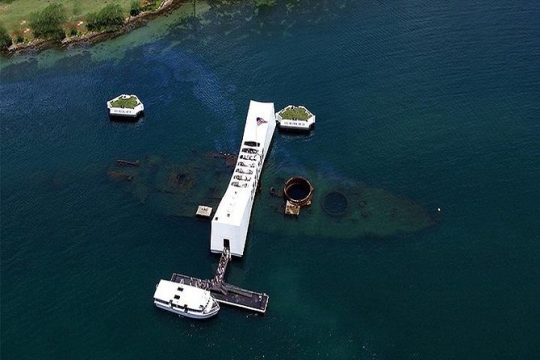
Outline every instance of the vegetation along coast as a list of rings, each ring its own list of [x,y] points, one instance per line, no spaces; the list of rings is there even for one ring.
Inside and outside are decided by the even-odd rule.
[[[190,16],[195,15],[196,1],[188,0],[109,0],[102,1],[94,0],[43,1],[37,0],[0,0],[0,52],[6,55],[10,55],[32,51],[38,51],[52,47],[69,47],[73,45],[99,42],[120,35],[143,25],[149,20],[156,17],[167,13],[183,5],[189,6]]]
[[[0,54],[6,56],[36,52],[49,48],[67,48],[100,42],[121,35],[144,25],[152,19],[170,14],[174,11],[180,11],[183,19],[190,23],[202,25],[201,16],[209,11],[213,13],[207,21],[220,23],[226,19],[230,20],[238,14],[236,9],[239,5],[259,15],[275,10],[283,14],[281,21],[288,23],[284,30],[296,21],[285,21],[288,16],[292,16],[292,10],[304,5],[303,8],[317,13],[326,12],[333,8],[328,0],[320,1],[302,0],[288,0],[281,2],[274,0],[64,0],[0,0]],[[238,15],[240,21],[252,21],[253,17],[245,18]]]

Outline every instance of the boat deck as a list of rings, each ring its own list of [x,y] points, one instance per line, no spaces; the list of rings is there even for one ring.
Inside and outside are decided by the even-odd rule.
[[[181,274],[174,273],[171,278],[171,281],[196,287],[210,291],[211,295],[220,303],[245,309],[265,314],[269,299],[269,296],[264,293],[260,293],[238,287],[224,282],[225,271],[231,258],[230,253],[227,248],[222,254],[216,271],[216,275],[211,279],[204,280]]]

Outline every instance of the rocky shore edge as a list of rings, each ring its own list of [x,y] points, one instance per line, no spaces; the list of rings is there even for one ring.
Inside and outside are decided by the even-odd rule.
[[[135,16],[130,16],[121,27],[112,31],[89,32],[81,36],[77,36],[67,37],[60,42],[52,40],[40,39],[36,39],[30,43],[20,44],[14,44],[6,51],[0,52],[5,56],[11,56],[32,53],[36,53],[51,48],[67,49],[73,47],[93,44],[117,37],[145,25],[149,21],[165,14],[168,14],[188,2],[188,0],[166,0],[155,10],[142,12]]]

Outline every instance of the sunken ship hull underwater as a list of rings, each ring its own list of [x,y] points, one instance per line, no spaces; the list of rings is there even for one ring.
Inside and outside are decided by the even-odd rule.
[[[257,199],[258,204],[252,215],[255,228],[257,223],[264,223],[264,232],[311,236],[315,235],[330,238],[356,238],[364,236],[383,237],[415,232],[423,230],[437,223],[438,214],[405,197],[395,195],[384,189],[371,187],[357,181],[341,177],[331,178],[326,174],[315,171],[304,171],[299,174],[297,170],[278,169],[270,163],[259,183]],[[216,209],[229,183],[238,159],[236,154],[209,152],[200,156],[200,152],[194,151],[192,159],[182,164],[174,164],[158,156],[150,156],[135,163],[116,161],[108,168],[108,176],[116,182],[139,201],[165,215],[172,216],[194,217],[199,204],[203,204]],[[299,216],[284,216],[285,201],[283,194],[283,185],[293,175],[300,175],[308,179],[314,188],[310,206],[303,208]]]

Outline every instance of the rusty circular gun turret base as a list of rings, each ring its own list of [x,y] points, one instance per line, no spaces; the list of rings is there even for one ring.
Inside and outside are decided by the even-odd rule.
[[[285,210],[285,214],[292,215],[299,215],[301,207],[310,206],[312,202],[313,194],[314,189],[310,182],[305,178],[296,176],[288,179],[284,185],[283,194],[286,200]]]

